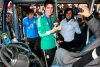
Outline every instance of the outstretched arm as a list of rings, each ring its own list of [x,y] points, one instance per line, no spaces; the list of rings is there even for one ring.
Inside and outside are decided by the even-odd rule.
[[[79,8],[83,9],[83,12],[77,14],[83,15],[85,18],[86,16],[86,18],[88,22],[86,22],[86,23],[94,34],[97,39],[100,35],[100,24],[99,20],[95,19],[91,14],[89,10],[89,9],[86,4],[82,5],[81,3],[79,6]]]

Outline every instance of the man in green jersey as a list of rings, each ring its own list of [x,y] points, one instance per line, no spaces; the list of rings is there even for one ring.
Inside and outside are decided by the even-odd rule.
[[[36,23],[38,30],[38,32],[41,38],[41,49],[43,50],[42,53],[45,60],[46,66],[46,67],[50,67],[52,63],[55,53],[56,49],[56,41],[54,36],[54,32],[55,32],[61,28],[59,27],[57,27],[53,25],[54,19],[54,17],[52,15],[54,7],[54,4],[52,0],[46,0],[44,3],[44,9],[45,11],[43,15],[39,17]]]

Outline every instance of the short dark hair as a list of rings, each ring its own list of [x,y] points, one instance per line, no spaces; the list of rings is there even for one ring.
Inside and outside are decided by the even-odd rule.
[[[35,12],[31,9],[28,9],[27,12],[27,14],[32,13],[33,13]]]
[[[72,18],[74,18],[73,8],[72,10],[72,8],[68,8],[64,11],[64,15],[66,18],[66,12],[67,14],[69,10],[70,11],[71,9],[72,13]]]
[[[52,4],[54,7],[54,3],[53,0],[47,0],[44,2],[44,6],[45,8],[48,4]]]
[[[71,8],[67,8],[64,13],[66,13],[64,14],[69,13],[67,12],[71,10],[73,15],[73,9]]]

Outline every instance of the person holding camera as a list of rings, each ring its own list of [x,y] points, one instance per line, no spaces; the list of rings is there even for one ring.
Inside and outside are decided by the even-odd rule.
[[[63,37],[64,38],[64,42],[61,44],[60,45],[61,47],[69,51],[77,51],[72,49],[74,48],[72,47],[75,47],[74,37],[76,37],[74,35],[76,34],[74,33],[81,34],[81,31],[77,20],[73,19],[73,9],[71,8],[67,8],[65,11],[65,17],[67,17],[60,22],[61,28],[60,33]]]
[[[56,51],[55,57],[53,63],[53,65],[61,65],[63,67],[100,67],[99,60],[100,62],[100,57],[99,59],[100,53],[100,24],[98,20],[94,17],[90,13],[89,9],[86,4],[80,4],[79,6],[82,10],[83,8],[83,12],[77,14],[84,15],[82,16],[86,17],[87,22],[86,23],[94,34],[96,39],[91,43],[90,44],[84,51],[77,53],[70,52],[62,48],[58,48]]]

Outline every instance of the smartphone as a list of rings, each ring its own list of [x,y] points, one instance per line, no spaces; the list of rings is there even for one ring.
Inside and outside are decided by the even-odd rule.
[[[74,8],[73,11],[73,13],[77,15],[79,12],[83,12],[83,9],[79,8]]]

